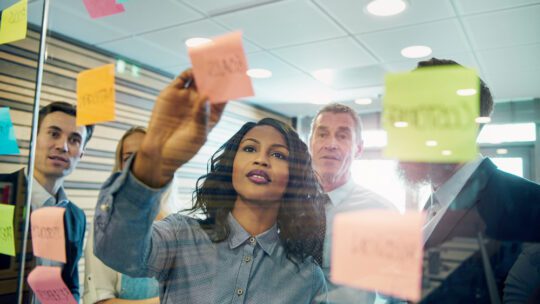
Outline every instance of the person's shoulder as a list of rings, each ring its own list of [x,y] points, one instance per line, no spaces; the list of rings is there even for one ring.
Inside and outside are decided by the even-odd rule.
[[[372,208],[377,209],[386,209],[397,210],[394,204],[390,202],[390,201],[379,194],[362,186],[358,184],[354,183],[354,187],[349,198],[348,199],[352,201],[364,201],[368,203]]]

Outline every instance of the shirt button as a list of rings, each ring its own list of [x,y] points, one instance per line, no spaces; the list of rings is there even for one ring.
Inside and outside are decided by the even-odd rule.
[[[242,296],[244,292],[242,288],[238,288],[236,291],[236,292],[238,296]]]
[[[253,245],[256,243],[256,239],[254,237],[250,237],[249,239],[249,243]]]
[[[101,211],[106,212],[110,209],[110,206],[107,204],[102,204],[100,207]]]
[[[247,263],[248,263],[252,260],[251,256],[245,256],[244,258],[244,262]]]

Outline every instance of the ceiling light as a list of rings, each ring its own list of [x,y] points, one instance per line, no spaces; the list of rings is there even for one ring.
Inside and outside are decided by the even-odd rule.
[[[475,89],[469,88],[471,89],[460,89],[456,91],[457,95],[464,96],[471,96],[476,94],[477,92],[477,90]]]
[[[432,49],[427,46],[418,45],[414,46],[410,46],[402,49],[401,51],[401,55],[407,58],[418,58],[425,57],[429,56],[432,52]]]
[[[371,14],[377,16],[390,16],[398,14],[402,12],[406,9],[407,5],[404,0],[374,0],[369,3],[366,7],[367,11]]]
[[[434,140],[429,140],[425,142],[426,146],[430,147],[434,147],[438,145],[438,142]]]
[[[328,85],[332,84],[334,77],[334,71],[331,69],[323,69],[319,70],[312,72],[313,77],[322,82]]]
[[[486,124],[491,122],[491,118],[489,117],[477,117],[475,120],[476,123],[482,124]]]
[[[211,42],[212,40],[207,38],[197,37],[193,37],[195,38],[190,38],[185,41],[186,46],[189,47],[195,47]]]
[[[452,151],[450,150],[443,150],[441,153],[443,154],[441,155],[448,156],[452,155]]]
[[[254,78],[268,78],[272,76],[272,72],[270,70],[264,69],[249,69],[246,73],[249,77]]]
[[[508,153],[508,150],[503,148],[499,148],[501,149],[497,149],[496,152],[496,153],[500,155],[504,155]]]
[[[408,126],[408,123],[404,121],[396,121],[398,122],[394,122],[394,127],[399,128],[404,128]]]
[[[372,99],[370,98],[357,98],[359,99],[355,99],[355,103],[359,105],[368,105],[372,103]]]

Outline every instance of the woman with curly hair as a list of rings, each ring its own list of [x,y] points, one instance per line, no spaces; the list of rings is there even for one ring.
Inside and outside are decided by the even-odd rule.
[[[132,276],[154,276],[160,283],[160,303],[312,303],[326,298],[326,285],[322,271],[314,259],[321,255],[325,217],[321,190],[311,166],[311,160],[307,147],[292,128],[276,120],[267,118],[255,123],[247,123],[213,155],[209,162],[208,173],[199,179],[193,197],[193,212],[201,211],[207,218],[201,221],[177,213],[153,224],[151,220],[158,210],[159,195],[170,181],[175,170],[183,165],[197,153],[206,140],[209,129],[218,121],[224,105],[213,104],[210,108],[194,86],[184,87],[193,74],[187,70],[160,93],[153,111],[148,133],[139,151],[122,172],[113,176],[104,184],[96,211],[95,238],[95,255],[113,268]]]

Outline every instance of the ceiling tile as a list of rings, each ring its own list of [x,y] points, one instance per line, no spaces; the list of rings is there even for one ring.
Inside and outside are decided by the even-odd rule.
[[[453,0],[460,15],[476,13],[510,8],[529,4],[540,3],[540,0],[514,0],[510,1],[506,0],[473,0],[475,1],[467,0]]]
[[[273,50],[272,53],[279,56],[285,60],[309,73],[315,70],[327,68],[334,69],[341,69],[375,64],[376,60],[367,52],[352,38],[347,37],[343,38],[329,40]]]
[[[229,32],[228,30],[216,23],[210,20],[203,20],[183,25],[172,27],[165,29],[138,36],[152,42],[159,46],[167,49],[172,52],[178,53],[185,57],[188,56],[187,50],[185,42],[188,38],[199,37],[203,37],[208,38],[218,36]],[[248,53],[260,50],[259,48],[244,39],[243,43],[244,51]]]
[[[292,0],[290,1],[283,1],[263,6],[240,11],[216,17],[215,19],[229,28],[242,30],[247,38],[262,47],[267,49],[299,44],[344,36],[346,33],[337,26],[312,3],[307,0]]]
[[[122,30],[99,23],[97,23],[88,16],[79,12],[74,12],[57,5],[49,8],[48,29],[50,30],[83,42],[90,44],[95,44],[104,41],[117,39],[129,34]],[[42,11],[42,3],[31,3],[28,9],[28,19],[30,23],[35,24],[41,27]]]
[[[99,45],[99,47],[107,50],[127,57],[128,59],[132,59],[157,68],[168,67],[178,65],[187,64],[189,63],[187,59],[179,54],[163,49],[149,41],[143,39],[139,37],[134,37],[132,38],[110,42]]]
[[[409,1],[409,6],[403,13],[393,16],[385,17],[373,16],[365,11],[365,6],[369,1],[351,0],[314,0],[328,11],[335,18],[352,33],[365,33],[373,31],[398,27],[406,25],[410,25],[443,19],[455,16],[452,6],[448,0],[421,0]]]
[[[332,84],[332,88],[339,90],[365,87],[382,86],[384,83],[384,76],[386,72],[386,67],[379,65],[371,65],[373,66],[362,67],[358,67],[337,71],[334,75],[334,80]]]
[[[405,59],[400,53],[403,48],[415,45],[422,45],[429,46],[433,51],[434,57],[438,53],[457,53],[470,51],[464,35],[457,20],[447,20],[430,23],[419,26],[414,26],[360,35],[356,36],[364,43],[364,45],[382,59],[383,62],[399,61]]]
[[[189,0],[182,0],[183,2],[188,4],[196,8],[201,11],[207,15],[213,15],[231,11],[239,10],[259,5],[267,5],[266,3],[273,1],[265,0],[218,0],[220,1],[212,0],[199,0],[195,1]],[[276,1],[281,1],[279,0],[273,0]]]
[[[540,43],[540,5],[534,5],[534,6],[517,9],[507,10],[499,12],[467,17],[463,17],[464,24],[472,40],[473,47],[478,50],[526,44]]]
[[[488,74],[486,81],[492,92],[495,99],[512,100],[535,98],[540,98],[540,87],[538,84],[538,75],[540,75],[540,69],[524,71],[517,73],[492,73]]]
[[[258,53],[249,54],[247,55],[248,63],[249,68],[261,68],[270,70],[273,73],[272,78],[278,78],[287,77],[293,75],[298,75],[302,73],[301,71],[287,63],[266,52],[256,52]],[[261,79],[263,82],[267,79]]]
[[[488,50],[482,51],[478,51],[479,59],[488,74],[493,74],[514,75],[512,74],[535,69],[540,70],[540,44],[535,44],[533,45],[526,45],[522,46]]]
[[[132,0],[124,3],[125,11],[126,12],[95,20],[113,27],[121,29],[133,35],[179,24],[187,23],[205,17],[183,4],[173,0],[159,0],[159,5],[151,1]],[[68,0],[71,2],[76,2],[78,1]]]

